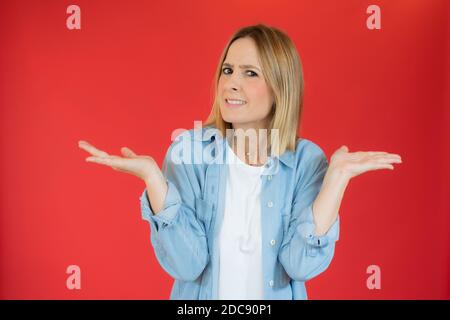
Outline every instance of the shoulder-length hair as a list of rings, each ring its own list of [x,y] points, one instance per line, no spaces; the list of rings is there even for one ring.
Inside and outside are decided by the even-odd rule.
[[[222,66],[227,55],[229,48],[234,41],[240,38],[248,37],[254,40],[258,51],[263,75],[274,96],[274,103],[272,107],[271,120],[267,129],[270,134],[272,129],[278,129],[278,138],[273,141],[269,138],[268,145],[274,154],[278,156],[282,154],[287,150],[294,151],[298,137],[297,133],[303,105],[303,75],[301,61],[295,46],[291,39],[282,30],[262,24],[258,24],[241,28],[233,34],[222,53],[215,73],[213,87],[214,87],[213,104],[210,114],[204,124],[206,126],[211,125],[218,129],[224,138],[226,134],[226,129],[232,129],[231,124],[223,120],[220,110],[217,90],[219,79],[222,73]]]

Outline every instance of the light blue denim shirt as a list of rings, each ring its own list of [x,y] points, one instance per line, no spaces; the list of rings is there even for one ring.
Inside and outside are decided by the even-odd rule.
[[[163,161],[162,171],[168,185],[168,192],[164,201],[163,209],[156,215],[152,211],[145,188],[140,198],[142,217],[150,223],[150,237],[157,259],[164,270],[175,279],[169,299],[218,299],[219,257],[219,233],[224,211],[225,190],[228,168],[225,159],[227,141],[218,131],[211,127],[189,129],[172,142]],[[272,155],[267,162],[262,176],[261,209],[262,256],[264,299],[276,299],[293,300],[307,299],[305,281],[309,280],[326,270],[334,256],[335,244],[339,237],[339,216],[325,235],[316,236],[312,210],[312,204],[320,190],[328,165],[327,159],[320,147],[306,139],[298,139],[295,151],[287,151],[278,157]],[[182,152],[184,158],[180,160]]]

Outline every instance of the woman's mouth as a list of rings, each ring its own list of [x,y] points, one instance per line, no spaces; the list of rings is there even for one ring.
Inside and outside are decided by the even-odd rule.
[[[240,107],[246,104],[247,102],[245,100],[237,99],[225,99],[226,106],[231,108],[235,108]]]

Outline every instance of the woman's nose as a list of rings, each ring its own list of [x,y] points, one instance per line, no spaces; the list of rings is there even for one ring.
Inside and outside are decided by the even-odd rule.
[[[241,85],[240,82],[239,76],[236,76],[232,75],[228,80],[226,84],[226,87],[231,90],[236,91],[238,91]]]

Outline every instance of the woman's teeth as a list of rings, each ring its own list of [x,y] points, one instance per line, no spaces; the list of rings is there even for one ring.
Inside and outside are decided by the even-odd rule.
[[[242,105],[246,103],[245,101],[240,100],[236,100],[226,99],[227,103],[237,105]]]

